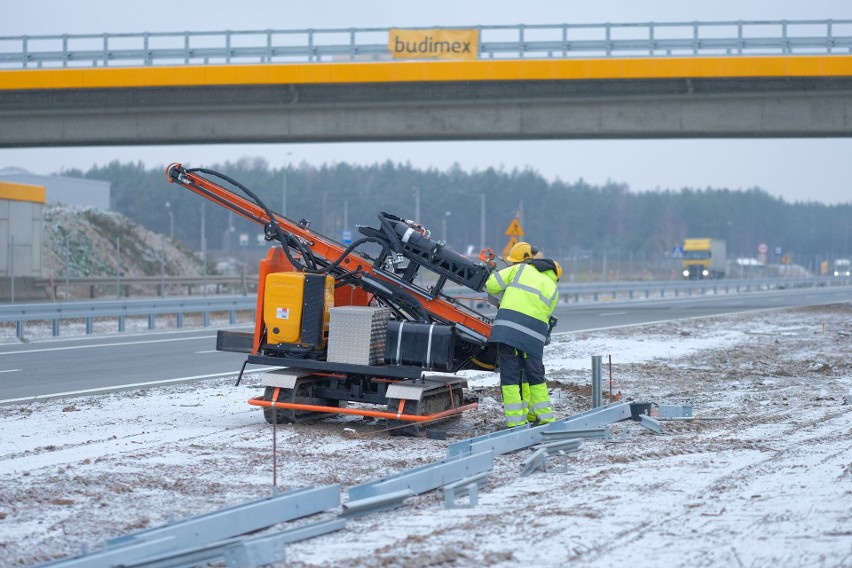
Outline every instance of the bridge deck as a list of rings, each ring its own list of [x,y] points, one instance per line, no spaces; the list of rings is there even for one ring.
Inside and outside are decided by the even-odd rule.
[[[794,55],[790,56],[741,56],[648,58],[479,60],[471,61],[352,62],[338,63],[264,64],[151,67],[36,69],[0,71],[0,90],[88,89],[107,88],[179,87],[372,83],[438,83],[496,81],[548,81],[703,78],[836,77],[852,77],[852,55]]]

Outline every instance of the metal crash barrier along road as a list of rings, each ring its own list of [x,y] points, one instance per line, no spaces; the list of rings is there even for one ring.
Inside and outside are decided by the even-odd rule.
[[[30,322],[50,322],[53,337],[60,336],[61,321],[78,320],[85,320],[86,334],[94,333],[94,320],[99,319],[112,319],[117,321],[117,331],[121,332],[125,331],[127,317],[147,317],[149,330],[155,329],[157,316],[175,316],[177,329],[183,328],[185,315],[190,314],[200,314],[204,327],[209,326],[211,313],[228,313],[230,325],[236,323],[236,311],[250,310],[254,312],[256,305],[256,296],[233,296],[227,297],[122,300],[70,302],[0,305],[0,323],[16,323],[16,336],[20,339],[25,338],[26,324]]]
[[[478,490],[487,484],[494,456],[531,447],[535,453],[522,461],[520,475],[525,476],[539,469],[546,471],[563,471],[567,468],[547,470],[545,463],[547,456],[563,455],[577,450],[582,440],[570,438],[554,440],[549,434],[568,436],[574,431],[587,433],[591,429],[600,429],[631,416],[629,402],[621,402],[583,412],[543,426],[508,429],[453,443],[449,446],[447,458],[434,463],[403,471],[348,489],[348,499],[337,518],[258,536],[242,536],[288,521],[305,517],[340,506],[341,494],[339,485],[301,489],[107,540],[101,548],[91,552],[84,546],[81,555],[58,560],[40,566],[47,568],[183,567],[224,560],[226,566],[256,566],[285,561],[284,544],[301,541],[345,528],[346,519],[402,506],[407,498],[436,489],[443,489],[445,508],[461,507],[456,498],[467,493],[470,507],[476,506]]]
[[[157,316],[175,316],[177,329],[183,328],[185,314],[201,314],[203,326],[209,326],[211,313],[228,312],[230,324],[235,323],[237,311],[254,311],[256,307],[256,295],[234,296],[131,299],[0,305],[0,323],[15,323],[17,338],[24,339],[26,332],[26,324],[32,322],[50,322],[53,336],[60,336],[61,321],[85,320],[87,334],[92,334],[94,319],[116,319],[118,332],[124,331],[127,317],[148,317],[148,329],[154,330]],[[742,279],[691,281],[654,281],[632,282],[574,283],[563,284],[559,287],[560,295],[566,301],[580,302],[581,298],[596,301],[603,299],[669,297],[715,294],[747,293],[779,289],[852,285],[851,279],[824,277],[805,278]],[[446,294],[463,293],[462,289],[444,288]],[[468,289],[464,294],[469,300],[472,296]]]

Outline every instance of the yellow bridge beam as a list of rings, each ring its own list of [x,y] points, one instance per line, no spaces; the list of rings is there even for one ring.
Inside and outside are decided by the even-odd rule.
[[[301,84],[347,84],[436,82],[613,80],[624,79],[818,77],[852,77],[852,55],[789,56],[665,57],[618,59],[536,59],[512,60],[373,62],[175,66],[76,68],[13,70],[0,71],[0,90],[57,90],[80,89]]]

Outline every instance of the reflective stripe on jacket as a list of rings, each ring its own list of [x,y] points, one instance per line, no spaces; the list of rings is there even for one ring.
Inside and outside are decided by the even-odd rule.
[[[558,293],[555,274],[551,269],[540,273],[534,266],[524,263],[511,266],[491,274],[487,280],[485,286],[488,293],[500,297],[500,305],[493,324],[489,342],[504,343],[533,356],[542,358],[544,345],[549,325],[549,319],[558,302]]]

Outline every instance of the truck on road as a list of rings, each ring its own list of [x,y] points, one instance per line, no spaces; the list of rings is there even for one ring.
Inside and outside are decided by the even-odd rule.
[[[726,244],[724,240],[709,238],[690,238],[684,240],[682,264],[684,278],[689,280],[716,279],[724,278],[726,267]]]
[[[842,276],[849,277],[852,273],[852,268],[850,268],[850,259],[836,259],[834,262],[834,270],[833,272],[834,276]]]

